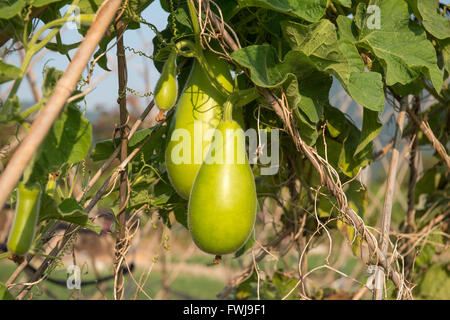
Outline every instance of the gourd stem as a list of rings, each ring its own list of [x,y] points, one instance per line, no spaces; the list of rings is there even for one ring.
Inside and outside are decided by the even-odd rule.
[[[184,40],[178,41],[175,45],[177,49],[179,54],[186,57],[195,57],[197,53],[195,52],[197,51],[195,45],[192,41],[186,39]],[[191,51],[185,51],[181,49],[183,48],[187,48]]]
[[[228,101],[225,102],[224,107],[224,111],[223,120],[226,121],[232,121],[232,112],[233,106],[232,102],[228,100]]]
[[[195,55],[197,59],[206,72],[206,73],[212,84],[225,98],[231,93],[226,89],[218,82],[214,73],[209,66],[203,54],[203,50],[201,45],[200,32],[200,28],[199,23],[194,4],[192,0],[187,1],[190,16],[193,28],[195,39]]]

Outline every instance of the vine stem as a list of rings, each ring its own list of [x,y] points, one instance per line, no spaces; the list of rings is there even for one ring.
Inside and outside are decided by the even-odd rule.
[[[381,216],[382,221],[381,225],[380,248],[383,255],[386,258],[389,245],[389,235],[392,209],[398,163],[399,157],[399,146],[402,136],[404,122],[408,105],[408,96],[403,96],[400,101],[400,109],[397,120],[397,127],[396,127],[394,143],[392,148],[390,164],[388,172],[386,187],[386,193],[384,201],[384,204]],[[375,288],[373,292],[373,300],[382,300],[385,276],[385,272],[378,267],[375,274]]]
[[[65,104],[75,88],[85,67],[101,39],[108,28],[114,16],[121,4],[121,0],[106,0],[100,7],[93,22],[75,55],[72,61],[68,66],[64,74],[57,83],[53,92],[44,108],[41,110],[24,139],[9,161],[4,171],[0,177],[0,208],[2,208],[9,196],[21,177],[26,167],[45,138],[53,123],[59,115]]]
[[[418,127],[416,123],[412,123],[409,165],[409,178],[407,198],[408,200],[408,205],[407,214],[406,214],[404,231],[407,233],[412,233],[416,231],[417,227],[415,221],[415,193],[418,174],[417,165],[417,161],[419,153],[417,133],[418,131]],[[414,243],[408,244],[408,253],[410,249],[412,253],[405,255],[405,275],[406,279],[410,280],[413,270],[415,254],[414,251]],[[420,110],[421,101],[420,96],[416,96],[413,100],[412,106],[414,114],[417,114]]]
[[[192,22],[195,39],[195,45],[193,46],[195,49],[195,55],[198,61],[206,72],[207,75],[213,85],[220,93],[226,97],[230,94],[217,80],[215,75],[208,64],[203,52],[201,44],[200,35],[200,28],[193,0],[188,0],[188,6],[190,17]]]
[[[115,23],[115,27],[117,35],[117,50],[118,72],[118,77],[119,87],[118,91],[119,97],[118,99],[120,111],[120,135],[121,139],[120,150],[120,159],[122,163],[127,158],[128,154],[127,150],[128,142],[127,136],[128,134],[128,128],[127,124],[128,118],[128,114],[126,100],[127,72],[127,68],[123,37],[127,25],[120,19]],[[115,272],[114,291],[114,296],[116,300],[122,300],[123,296],[124,288],[123,289],[124,281],[122,263],[123,247],[126,231],[126,207],[128,199],[128,178],[127,165],[120,173],[119,200],[120,207],[118,215],[119,228],[117,232],[117,236],[115,246],[115,255],[114,268]]]
[[[445,162],[447,166],[447,170],[450,170],[450,158],[447,153],[445,148],[442,144],[436,137],[430,127],[427,121],[420,119],[419,118],[409,107],[405,110],[407,111],[410,118],[419,126],[421,130],[427,138],[431,143],[433,147],[439,155]]]

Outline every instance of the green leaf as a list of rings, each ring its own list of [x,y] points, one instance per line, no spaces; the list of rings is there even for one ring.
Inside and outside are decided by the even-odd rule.
[[[0,0],[0,19],[9,19],[20,13],[23,8],[24,8],[28,1],[22,0]]]
[[[328,96],[332,81],[330,76],[317,70],[313,62],[303,52],[292,50],[287,53],[284,58],[284,62],[279,62],[275,49],[269,45],[253,45],[236,51],[231,54],[232,58],[241,65],[250,69],[250,75],[253,82],[261,87],[272,88],[277,88],[289,80],[289,86],[298,86],[298,91],[301,97],[300,100],[292,97],[296,92],[290,91],[291,98],[299,102],[298,106],[292,106],[293,109],[299,107],[307,116],[312,122],[317,122],[323,111],[323,106],[328,100]],[[294,75],[298,81],[296,85],[292,78]]]
[[[347,132],[349,124],[347,119],[343,113],[339,109],[329,106],[325,110],[327,129],[331,137],[336,138],[340,137],[339,141],[342,142],[344,138],[343,137]]]
[[[402,0],[383,0],[376,3],[380,8],[381,18],[380,29],[369,28],[366,22],[368,15],[363,14],[363,20],[361,23],[361,33],[357,44],[369,50],[377,57],[385,72],[387,85],[394,85],[395,83],[408,84],[421,75],[427,76],[431,81],[435,89],[440,92],[442,84],[442,75],[437,65],[437,59],[435,50],[422,27],[410,20],[410,16],[407,3]],[[371,0],[370,4],[375,3]]]
[[[252,45],[232,52],[231,57],[239,64],[250,69],[252,81],[257,85],[262,87],[273,88],[280,86],[286,79],[288,75],[283,72],[275,50],[271,45]]]
[[[338,42],[339,48],[345,57],[349,66],[350,77],[352,73],[364,72],[365,67],[364,62],[361,57],[355,45],[347,39],[342,38],[338,40]]]
[[[0,60],[0,84],[19,78],[21,75],[21,69],[9,64],[5,63],[4,62]]]
[[[223,16],[225,22],[228,22],[239,10],[238,0],[218,0],[214,2],[220,7],[220,8],[222,12],[222,16]],[[215,6],[212,6],[211,9],[213,12],[217,13]]]
[[[87,229],[91,230],[99,234],[101,231],[101,227],[95,224],[89,219],[88,214],[85,213],[82,208],[75,199],[71,198],[65,199],[58,205],[54,199],[44,193],[41,200],[41,207],[39,217],[39,221],[42,221],[51,219],[63,221],[75,224]]]
[[[450,273],[445,267],[440,265],[436,263],[429,267],[426,272],[422,280],[419,285],[418,291],[420,292],[420,295],[428,299],[441,299],[446,300],[450,299]]]
[[[173,188],[169,185],[162,181],[155,186],[151,185],[156,179],[157,177],[152,170],[151,173],[144,174],[144,178],[137,184],[133,185],[130,195],[130,199],[128,204],[128,208],[136,208],[146,204],[153,208],[162,206],[162,205],[166,204],[174,192]]]
[[[348,81],[349,73],[349,66],[345,57],[339,49],[335,27],[329,20],[325,19],[310,25],[304,25],[290,21],[282,22],[283,37],[287,40],[292,49],[299,50],[309,57],[318,70],[332,72],[344,83]]]
[[[332,0],[332,2],[343,6],[349,8],[351,8],[352,4],[352,0]]]
[[[331,137],[325,134],[325,142],[322,135],[317,141],[316,147],[319,154],[325,159],[327,158],[329,164],[333,166],[334,168],[338,168],[339,159],[341,152],[343,148],[342,142],[339,142],[338,140]],[[326,158],[325,155],[325,143],[326,145]],[[329,203],[328,199],[326,199],[325,203]],[[323,206],[320,208],[323,209]],[[329,215],[329,209],[328,212]],[[320,201],[323,202],[325,201]],[[332,208],[327,208],[330,209]]]
[[[319,203],[317,207],[317,210],[319,218],[324,218],[328,217],[333,213],[336,203],[337,202],[330,197],[323,196],[319,196]],[[330,146],[327,146],[327,150],[329,150],[328,147]]]
[[[3,103],[3,101],[0,101],[0,123],[7,123],[12,120],[16,117],[22,108],[22,106],[19,100],[17,94],[10,99]]]
[[[373,145],[370,143],[364,148],[355,156],[356,150],[361,140],[361,135],[359,130],[355,126],[350,126],[348,134],[344,141],[343,148],[339,160],[339,167],[344,174],[351,178],[355,176],[359,171],[363,167],[370,163],[372,153]]]
[[[189,229],[188,227],[187,214],[187,210],[188,210],[186,205],[179,205],[181,206],[177,206],[174,210],[174,213],[176,221],[180,223],[182,225],[187,229]]]
[[[71,50],[78,48],[81,42],[78,42],[70,44],[63,44],[61,43],[59,44],[51,42],[45,45],[46,48],[52,51],[58,52],[65,55],[66,54]]]
[[[346,194],[349,204],[354,211],[363,219],[368,205],[368,192],[360,182],[356,180],[354,180],[347,184],[346,185],[345,194]]]
[[[352,98],[357,102],[361,104],[366,108],[375,111],[383,111],[385,99],[384,95],[384,91],[381,74],[374,72],[352,72],[349,79],[348,86],[348,91]]]
[[[444,67],[447,72],[450,73],[450,38],[448,39],[442,40],[438,40],[439,47],[440,47],[444,64]]]
[[[368,144],[381,132],[382,128],[382,124],[378,118],[378,112],[372,111],[364,108],[363,113],[363,122],[361,136],[360,141],[356,150],[354,155],[356,155],[360,152],[365,149]]]
[[[92,128],[90,123],[76,106],[70,104],[53,125],[39,149],[36,158],[30,178],[38,180],[46,179],[49,173],[57,171],[64,164],[74,164],[85,159],[88,153],[91,144],[92,136]]]
[[[260,7],[276,11],[312,22],[316,22],[324,15],[326,10],[327,0],[304,0],[300,1],[296,0],[238,0],[239,5],[241,8],[248,7]]]
[[[91,14],[96,13],[98,9],[103,2],[103,0],[80,0],[78,4],[78,6],[80,9],[80,13]]]
[[[4,284],[5,283],[0,282],[0,300],[15,300],[14,296],[9,292]]]
[[[422,79],[418,78],[417,79],[405,85],[403,85],[399,83],[397,83],[391,86],[391,88],[394,92],[396,94],[400,96],[406,96],[410,94],[416,96],[420,95],[424,88],[424,83],[423,85]]]
[[[29,2],[32,2],[33,7],[41,7],[52,3],[64,1],[65,0],[36,0],[32,1]]]
[[[434,193],[436,190],[439,179],[440,178],[438,169],[434,166],[427,170],[419,180],[416,184],[415,191],[415,201],[418,202],[421,195],[424,194],[428,196]]]
[[[413,9],[418,19],[422,20],[422,25],[424,26],[425,30],[438,39],[445,39],[450,37],[450,21],[439,13],[438,1],[428,0],[406,0]]]
[[[95,146],[90,155],[91,159],[96,162],[108,159],[115,150],[114,145],[118,147],[120,143],[120,138],[116,138],[113,143],[112,139],[105,140],[97,142]],[[132,152],[137,145],[143,140],[152,132],[153,128],[146,128],[148,129],[139,130],[135,133],[128,143],[128,153]]]
[[[358,30],[355,23],[354,24],[353,20],[347,17],[340,15],[336,18],[336,22],[338,27],[338,36],[340,39],[344,39],[351,42],[352,43],[356,43],[358,39]]]
[[[255,242],[254,233],[254,229],[250,236],[247,240],[245,244],[237,251],[235,253],[234,258],[237,258],[244,254],[246,251],[252,248]]]
[[[174,21],[176,26],[177,32],[182,34],[186,34],[194,32],[193,31],[189,15],[185,8],[179,8],[173,12],[168,19],[168,21]],[[170,28],[174,28],[173,24]]]
[[[318,133],[315,124],[311,123],[311,121],[309,121],[307,117],[301,110],[297,108],[298,109],[294,109],[294,114],[297,120],[296,122],[300,136],[307,144],[311,146],[314,145],[318,137]]]
[[[298,280],[294,278],[288,277],[280,272],[276,271],[273,276],[272,279],[272,283],[277,291],[277,295],[280,299],[281,298],[287,295],[296,285]],[[292,292],[287,299],[291,300],[295,300],[299,299],[300,295],[299,294],[299,287],[297,287],[297,289]]]
[[[340,151],[338,163],[337,167],[347,176],[351,178],[355,176],[361,168],[365,166],[370,162],[373,148],[373,143],[364,138],[356,126],[349,121],[341,111],[336,108],[329,106],[325,107],[325,118],[327,122],[328,131],[342,146],[339,145],[331,148],[329,148],[335,152]],[[361,143],[365,144],[365,147],[361,148],[357,154],[356,151]]]
[[[338,41],[334,25],[328,20],[325,19],[319,22],[309,25],[304,25],[292,22],[282,22],[283,35],[293,49],[301,51],[306,54],[318,70],[334,74],[340,81],[343,86],[355,101],[372,110],[381,111],[384,106],[384,94],[381,74],[374,72],[364,72],[364,64],[356,48],[350,41],[343,39]]]
[[[255,272],[251,271],[253,272],[249,278],[244,281],[240,283],[236,289],[236,299],[243,300],[244,300],[251,297],[255,290],[254,289],[254,285],[257,281],[257,277]]]
[[[46,67],[44,71],[44,73],[42,85],[42,103],[46,104],[45,103],[54,91],[57,81],[61,78],[64,73],[64,72],[56,69],[52,67]]]

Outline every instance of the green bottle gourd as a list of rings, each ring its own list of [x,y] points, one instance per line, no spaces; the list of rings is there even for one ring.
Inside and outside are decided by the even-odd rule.
[[[161,113],[170,109],[175,105],[178,95],[178,86],[176,76],[176,61],[177,53],[174,49],[170,54],[164,65],[159,79],[155,87],[155,91],[154,100]]]
[[[221,255],[234,252],[244,245],[253,230],[256,216],[257,202],[256,188],[252,171],[245,153],[244,133],[239,124],[228,117],[218,125],[210,150],[195,179],[188,205],[188,224],[191,235],[196,245],[205,252],[217,255]],[[223,138],[218,139],[217,134]]]
[[[211,84],[211,81],[197,60],[194,60],[193,66],[187,80],[182,92],[178,100],[175,113],[170,125],[169,134],[170,138],[165,151],[165,161],[169,178],[174,188],[181,197],[188,199],[195,177],[207,152],[207,147],[212,140],[207,135],[208,130],[216,128],[219,123],[222,116],[222,106],[225,101],[225,99],[215,87]],[[229,71],[225,62],[210,52],[204,52],[205,58],[217,80],[227,91],[232,92],[233,88],[233,82]],[[179,156],[184,151],[179,151],[177,146],[181,143],[182,138],[173,140],[173,132],[178,129],[185,129],[190,136],[190,141],[187,141],[190,146],[190,158],[183,162],[175,161],[175,157]],[[201,137],[195,135],[194,128],[195,121],[201,121]],[[202,143],[197,143],[197,148],[195,148],[195,141],[199,141],[199,138],[202,139]],[[202,154],[198,155],[199,145],[201,145]]]
[[[17,191],[17,200],[14,219],[10,232],[7,244],[8,251],[18,255],[24,255],[30,250],[34,237],[39,215],[41,194],[42,192],[39,184],[29,186],[23,183],[19,183]]]

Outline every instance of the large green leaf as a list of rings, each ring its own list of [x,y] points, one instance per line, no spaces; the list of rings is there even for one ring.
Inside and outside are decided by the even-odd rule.
[[[0,19],[10,19],[19,14],[25,6],[30,4],[34,7],[40,7],[56,2],[67,1],[65,0],[0,0]]]
[[[56,120],[40,147],[35,159],[30,178],[38,180],[47,178],[48,173],[54,172],[61,168],[64,163],[73,164],[84,160],[88,153],[91,144],[92,136],[92,128],[90,123],[76,106],[70,104],[67,106],[66,111],[61,114],[60,118]]]
[[[382,124],[378,118],[378,112],[372,111],[364,108],[363,115],[363,122],[361,134],[361,138],[357,148],[355,152],[355,155],[364,150],[369,143],[374,140],[375,137],[381,132],[382,128]]]
[[[7,82],[11,80],[14,80],[20,77],[21,73],[21,69],[9,64],[5,63],[4,62],[0,60],[0,84]]]
[[[335,26],[328,20],[324,19],[317,23],[309,25],[304,25],[293,22],[282,22],[283,35],[290,45],[292,49],[300,51],[307,55],[317,69],[321,71],[330,73],[336,76],[346,90],[352,97],[357,102],[369,109],[377,111],[381,111],[384,106],[384,94],[381,74],[374,72],[364,72],[364,64],[354,44],[345,39],[339,40],[335,30]]]
[[[438,39],[445,39],[450,37],[450,21],[439,13],[438,1],[432,0],[407,0],[417,17],[421,20],[425,30],[431,34]]]
[[[382,111],[384,107],[385,98],[384,97],[384,89],[382,81],[382,75],[376,72],[351,72],[350,75],[349,81],[347,86],[347,90],[351,97],[357,102],[361,104],[366,108],[375,111]]]
[[[242,7],[260,7],[265,8],[303,19],[312,22],[318,21],[325,13],[326,10],[327,0],[258,0],[238,0],[239,6]]]
[[[0,0],[0,19],[9,19],[20,13],[27,3],[27,1],[25,0]]]
[[[234,51],[231,55],[231,57],[242,66],[249,68],[252,81],[257,85],[262,87],[273,88],[280,86],[287,78],[288,75],[283,72],[282,64],[280,63],[275,50],[271,45],[253,45]]]
[[[316,66],[318,70],[332,72],[344,83],[348,82],[349,74],[349,66],[345,57],[340,50],[338,45],[336,32],[333,24],[329,20],[325,19],[310,25],[304,25],[290,21],[286,21],[282,23],[283,36],[288,42],[291,48],[302,52],[311,59]]]
[[[377,57],[385,72],[387,85],[393,85],[397,83],[403,84],[407,84],[422,75],[427,76],[431,81],[436,90],[440,93],[442,82],[442,75],[437,65],[437,59],[435,50],[422,27],[410,19],[410,15],[407,3],[402,0],[381,0],[376,2],[372,0],[369,4],[375,4],[379,6],[381,17],[380,29],[370,28],[366,22],[370,15],[366,14],[360,14],[363,20],[359,23],[361,30],[359,40],[357,44],[369,50]],[[362,8],[361,3],[358,8]]]
[[[88,215],[84,212],[82,208],[75,199],[71,198],[65,199],[58,205],[53,198],[44,193],[42,197],[41,204],[41,208],[39,216],[39,221],[49,220],[50,219],[59,220],[75,224],[87,229],[91,230],[99,234],[101,231],[101,227],[95,224],[89,219]]]
[[[287,80],[291,81],[290,86],[298,86],[298,92],[302,99],[293,99],[300,102],[298,106],[292,106],[293,110],[298,107],[306,114],[310,121],[317,122],[323,111],[323,106],[328,100],[328,96],[332,81],[331,76],[317,70],[312,60],[302,52],[293,50],[290,51],[285,55],[283,63],[279,61],[275,49],[269,45],[255,45],[243,48],[232,53],[232,58],[241,65],[250,69],[251,78],[254,83],[262,87],[271,88],[277,88],[283,85]],[[297,84],[290,78],[294,76],[297,80]],[[290,90],[290,94],[296,94],[294,90]]]

